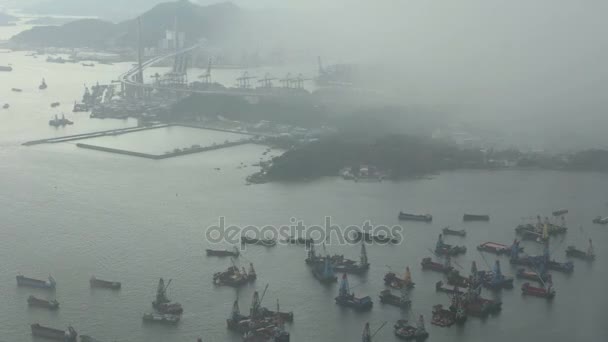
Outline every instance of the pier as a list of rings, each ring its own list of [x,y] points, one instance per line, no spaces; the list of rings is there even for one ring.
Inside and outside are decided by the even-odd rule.
[[[109,130],[87,133],[44,139],[29,141],[21,144],[25,146],[29,146],[41,144],[66,142],[85,139],[100,137],[110,135],[117,135],[141,131],[154,129],[168,127],[172,124],[157,124],[159,125],[145,126],[141,126],[118,129]]]

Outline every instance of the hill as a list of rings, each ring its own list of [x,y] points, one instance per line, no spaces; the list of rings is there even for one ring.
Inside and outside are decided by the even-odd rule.
[[[186,40],[190,43],[204,37],[211,41],[224,39],[230,35],[236,22],[241,18],[241,10],[232,3],[223,3],[201,7],[186,0],[179,1],[159,4],[141,15],[142,33],[142,41],[145,46],[155,46],[157,41],[162,38],[166,29],[172,29],[177,21],[178,31],[186,32]],[[87,19],[79,20],[60,26],[39,26],[23,32],[11,38],[11,43],[21,46],[30,47],[90,47],[97,48],[120,47],[132,47],[136,45],[137,39],[137,17],[117,24],[97,19]]]

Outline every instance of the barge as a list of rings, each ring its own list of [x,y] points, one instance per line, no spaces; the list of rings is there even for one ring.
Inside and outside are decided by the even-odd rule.
[[[484,215],[468,214],[464,214],[463,217],[463,221],[489,221],[490,219],[489,215]]]
[[[59,307],[59,302],[56,300],[47,300],[38,298],[32,295],[30,295],[27,300],[29,306],[45,308],[51,310],[57,310]]]
[[[410,214],[402,212],[400,212],[397,219],[402,220],[416,221],[427,222],[432,222],[433,217],[429,214],[420,214],[422,215],[414,214]]]
[[[48,276],[48,280],[44,281],[26,277],[22,275],[18,275],[16,278],[18,286],[25,287],[31,287],[36,288],[49,289],[53,290],[56,286],[56,282],[52,276]]]
[[[92,276],[89,281],[90,283],[90,287],[93,288],[105,288],[114,290],[118,290],[121,289],[121,283],[119,282],[114,281],[110,281],[99,279],[94,276]]]
[[[67,342],[77,342],[77,337],[78,335],[74,328],[70,326],[65,330],[56,329],[43,326],[37,323],[30,325],[32,336],[39,337],[58,341]]]

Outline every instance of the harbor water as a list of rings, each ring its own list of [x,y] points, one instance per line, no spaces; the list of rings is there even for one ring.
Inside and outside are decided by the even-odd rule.
[[[608,215],[608,174],[543,171],[463,171],[442,173],[431,178],[399,182],[356,183],[335,177],[306,182],[246,185],[245,177],[253,172],[266,147],[246,145],[158,161],[81,149],[70,143],[21,146],[24,141],[137,125],[135,120],[90,119],[87,113],[70,113],[73,102],[81,97],[84,84],[107,83],[132,66],[129,62],[85,68],[78,64],[48,64],[43,55],[35,59],[22,52],[0,54],[0,65],[12,64],[14,71],[0,74],[0,104],[9,103],[10,108],[0,113],[0,341],[31,341],[30,323],[60,328],[72,325],[77,331],[107,341],[154,342],[179,341],[242,341],[240,336],[225,329],[232,302],[239,297],[241,310],[247,313],[253,292],[270,284],[262,304],[272,309],[279,298],[282,311],[294,311],[294,322],[287,325],[293,341],[358,341],[366,321],[373,329],[388,320],[388,325],[375,336],[376,341],[396,341],[391,328],[395,320],[425,315],[431,341],[511,342],[514,338],[529,341],[600,341],[608,339],[608,327],[603,323],[606,300],[608,227],[590,224],[595,215]],[[431,307],[436,304],[449,304],[449,296],[435,292],[434,283],[442,278],[438,273],[421,271],[420,260],[429,256],[442,227],[467,230],[466,238],[447,236],[446,243],[465,245],[468,253],[454,260],[467,274],[472,260],[485,270],[497,257],[478,253],[474,247],[487,240],[507,244],[514,240],[514,227],[540,214],[544,216],[559,208],[568,208],[567,221],[570,228],[566,236],[552,239],[553,259],[565,260],[565,249],[570,243],[584,249],[589,238],[593,238],[597,259],[593,264],[575,260],[575,270],[570,276],[552,272],[557,295],[553,301],[521,296],[521,281],[515,280],[515,288],[496,295],[504,302],[501,314],[483,319],[470,318],[463,327],[440,328],[430,325]],[[384,246],[370,245],[367,249],[371,267],[367,275],[349,277],[356,295],[370,295],[375,303],[372,311],[360,314],[333,304],[339,285],[322,286],[303,262],[307,252],[301,246],[247,246],[240,259],[241,264],[255,263],[258,281],[239,290],[212,286],[213,273],[230,267],[230,260],[205,256],[205,248],[229,248],[205,242],[205,228],[217,224],[222,215],[230,225],[287,225],[293,217],[307,225],[322,224],[327,215],[340,226],[361,225],[369,219],[373,224],[404,225],[404,239],[400,244]],[[181,324],[173,327],[142,324],[142,313],[151,311],[158,278],[173,279],[167,295],[185,306]],[[413,291],[411,312],[380,304],[378,298],[388,266],[400,275],[409,265],[416,287]],[[165,144],[163,139],[183,140],[183,131],[167,132],[128,141],[135,151]],[[56,292],[16,287],[15,276],[19,274],[44,280],[51,274],[57,282]],[[26,307],[30,293],[42,298],[56,298],[62,305],[54,312]],[[90,276],[123,282],[121,291],[89,289]],[[398,211],[433,214],[433,223],[397,221]],[[359,254],[359,245],[328,245],[328,251],[356,259]],[[74,125],[56,129],[47,124],[52,115],[64,112]],[[462,213],[489,214],[491,221],[462,223]],[[539,244],[524,242],[525,251],[531,254],[542,253]],[[515,274],[506,257],[499,257],[505,274]],[[37,87],[44,76],[49,88],[41,92]],[[51,102],[61,102],[60,108],[50,109]],[[11,92],[11,87],[24,89],[22,93]],[[484,290],[484,297],[496,296]]]

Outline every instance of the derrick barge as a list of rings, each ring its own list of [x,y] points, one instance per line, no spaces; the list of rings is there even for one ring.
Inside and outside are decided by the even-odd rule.
[[[363,311],[369,310],[373,307],[373,302],[369,296],[361,297],[355,297],[354,293],[351,293],[346,274],[344,274],[342,278],[339,290],[339,294],[335,299],[336,304],[347,307],[351,307],[356,310]]]

